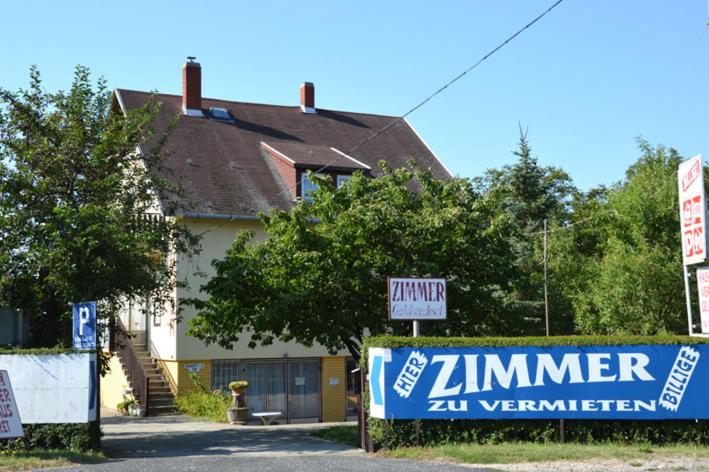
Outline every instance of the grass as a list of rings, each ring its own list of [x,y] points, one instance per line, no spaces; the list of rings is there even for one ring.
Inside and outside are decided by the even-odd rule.
[[[463,463],[480,464],[500,464],[563,461],[607,460],[636,461],[647,460],[656,457],[681,457],[691,459],[709,458],[709,447],[682,445],[657,446],[649,444],[630,445],[615,443],[592,444],[560,443],[534,443],[513,442],[501,444],[447,444],[438,446],[417,448],[413,447],[393,449],[388,451],[383,450],[379,453],[388,457],[425,460],[444,460]],[[357,426],[336,426],[312,432],[313,436],[354,446],[359,446],[359,438]]]
[[[101,453],[89,452],[83,453],[52,450],[33,450],[29,451],[0,451],[0,472],[17,471],[49,467],[64,467],[79,464],[93,464],[101,462],[106,458]]]
[[[212,392],[196,391],[195,392],[183,395],[177,397],[176,404],[178,410],[182,413],[192,417],[206,419],[217,422],[227,422],[226,409],[232,405],[232,397],[219,391]]]
[[[614,460],[630,461],[635,460],[645,460],[655,457],[709,458],[709,448],[705,447],[685,445],[664,446],[628,445],[612,443],[587,445],[569,443],[565,444],[551,443],[546,444],[532,443],[507,443],[503,444],[449,444],[432,447],[418,448],[402,448],[381,452],[388,457],[429,460],[434,459],[444,459],[462,463],[483,464],[500,464],[557,461]]]
[[[337,442],[342,443],[356,447],[359,447],[359,434],[357,426],[336,426],[332,427],[313,431],[311,435],[324,439]]]

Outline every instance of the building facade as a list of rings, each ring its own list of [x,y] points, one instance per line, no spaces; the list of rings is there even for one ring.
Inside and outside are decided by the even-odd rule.
[[[404,167],[411,158],[422,168],[430,168],[436,178],[450,178],[450,173],[406,121],[390,116],[335,111],[316,107],[314,85],[307,82],[300,87],[300,106],[277,106],[203,98],[201,91],[201,66],[191,60],[183,66],[183,96],[159,94],[153,96],[161,105],[155,126],[159,135],[174,116],[180,117],[169,136],[161,175],[185,190],[177,214],[162,216],[181,219],[194,234],[202,234],[202,252],[193,257],[177,256],[177,276],[187,284],[174,290],[174,306],[178,308],[183,299],[202,296],[199,289],[215,272],[210,262],[223,258],[236,233],[242,230],[254,231],[256,241],[263,240],[266,235],[257,215],[274,207],[287,210],[300,198],[309,199],[314,186],[307,177],[308,169],[329,175],[338,186],[345,184],[353,172],[361,172],[375,178],[381,173],[376,164],[383,159],[392,168]],[[183,306],[179,319],[174,307],[155,308],[143,301],[128,303],[121,317],[123,323],[156,362],[173,394],[185,393],[194,388],[194,377],[209,389],[225,389],[231,380],[248,379],[247,403],[252,412],[280,412],[282,422],[341,421],[356,414],[356,404],[350,372],[356,367],[346,351],[331,356],[323,346],[307,347],[291,342],[248,348],[248,333],[229,350],[203,342],[186,334],[195,309]],[[118,89],[114,92],[114,109],[118,114],[141,106],[151,97],[150,93]],[[117,372],[103,379],[102,388],[112,392],[125,388],[131,381]],[[368,141],[372,135],[387,126],[387,131]]]

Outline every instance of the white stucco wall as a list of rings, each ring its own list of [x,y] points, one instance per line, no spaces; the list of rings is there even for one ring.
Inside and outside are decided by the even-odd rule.
[[[194,234],[203,234],[201,254],[189,260],[183,257],[178,260],[178,280],[188,280],[189,289],[177,289],[178,300],[199,295],[199,287],[216,273],[210,262],[215,259],[222,259],[226,251],[234,239],[236,233],[241,230],[250,230],[255,232],[255,241],[263,240],[266,236],[259,221],[229,221],[213,219],[191,219],[185,220]],[[182,307],[182,322],[177,324],[176,335],[176,360],[211,359],[233,359],[299,357],[320,357],[329,355],[323,346],[308,348],[293,342],[288,343],[276,342],[269,346],[258,347],[252,350],[248,346],[249,336],[247,335],[236,344],[233,350],[227,350],[215,345],[205,346],[203,342],[184,333],[189,329],[188,321],[195,316],[195,309]],[[203,272],[207,278],[197,276],[197,272]],[[348,355],[345,350],[340,355]]]

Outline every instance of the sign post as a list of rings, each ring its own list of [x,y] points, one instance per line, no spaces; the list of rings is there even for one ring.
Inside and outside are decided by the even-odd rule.
[[[705,262],[707,249],[706,228],[706,202],[704,188],[703,167],[701,155],[697,155],[679,165],[678,174],[679,203],[685,285],[689,335],[693,335],[693,329],[688,265]]]
[[[7,370],[0,370],[0,440],[20,437],[24,437],[24,433],[13,391]]]

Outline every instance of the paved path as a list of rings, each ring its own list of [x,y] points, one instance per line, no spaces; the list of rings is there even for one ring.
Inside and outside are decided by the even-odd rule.
[[[101,464],[85,465],[65,470],[110,471],[199,471],[206,470],[215,472],[241,470],[304,472],[323,471],[423,471],[447,472],[452,471],[472,471],[467,467],[427,463],[384,458],[365,453],[358,449],[312,437],[308,434],[315,429],[330,426],[321,424],[264,426],[237,426],[197,421],[181,416],[137,418],[119,417],[103,419],[103,445],[110,460]]]

